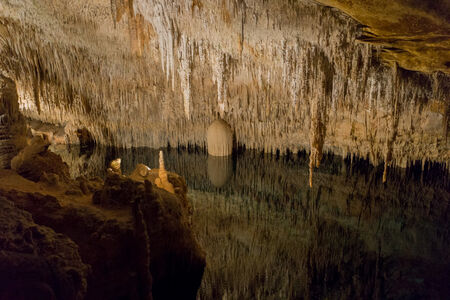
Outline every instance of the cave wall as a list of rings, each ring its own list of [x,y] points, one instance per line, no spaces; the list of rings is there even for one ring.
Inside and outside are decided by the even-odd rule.
[[[77,128],[86,127],[98,143],[120,146],[160,146],[194,143],[204,146],[208,125],[220,115],[232,126],[238,143],[265,151],[311,149],[312,168],[318,163],[325,148],[340,154],[352,153],[369,157],[375,165],[383,160],[405,166],[408,160],[427,159],[448,163],[450,156],[448,144],[448,126],[450,83],[446,68],[418,69],[429,73],[404,70],[411,66],[398,59],[386,59],[386,44],[359,42],[367,32],[358,22],[336,9],[306,1],[194,0],[190,1],[144,0],[46,1],[25,1],[9,0],[0,2],[0,71],[16,81],[21,111],[28,117],[65,126],[66,133],[72,137]]]
[[[9,78],[5,77],[0,74],[0,168],[9,168],[11,159],[26,145],[26,140],[25,136],[26,132],[26,125],[23,117],[19,110],[18,97],[15,82]]]

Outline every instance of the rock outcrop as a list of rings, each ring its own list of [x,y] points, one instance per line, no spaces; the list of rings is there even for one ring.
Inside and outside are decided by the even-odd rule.
[[[86,299],[195,299],[205,269],[205,255],[195,239],[191,229],[191,221],[192,209],[186,196],[187,190],[185,182],[175,174],[166,173],[168,180],[172,180],[174,194],[158,188],[151,181],[139,182],[114,172],[109,172],[104,183],[96,179],[89,180],[83,177],[65,182],[59,179],[60,170],[45,168],[45,173],[35,182],[27,180],[10,171],[0,179],[0,196],[32,215],[37,224],[49,227],[60,234],[71,239],[71,244],[78,245],[80,258],[91,270],[86,279],[85,285]],[[23,165],[33,165],[33,161],[38,161],[35,156],[24,156]],[[41,160],[54,160],[49,156],[38,154]],[[72,299],[68,298],[55,297],[59,299]],[[34,175],[29,179],[37,179]],[[57,183],[52,185],[52,180]]]
[[[14,81],[0,74],[0,168],[9,168],[11,159],[16,155],[19,150],[26,146],[26,141],[25,137],[26,129],[25,121],[19,110],[18,97]]]
[[[15,205],[14,197],[9,200],[0,195],[0,299],[63,299],[80,300],[85,298],[87,286],[87,278],[89,267],[81,259],[78,246],[65,235],[57,233],[48,227],[37,225],[32,218],[30,213],[26,212]]]
[[[48,174],[55,174],[58,179],[66,183],[70,181],[69,169],[67,164],[62,161],[61,157],[48,150],[50,143],[47,139],[44,140],[41,136],[36,136],[31,140],[30,144],[20,151],[18,155],[11,160],[11,169],[15,170],[19,174],[28,179],[36,182],[40,180],[42,177],[47,178]]]

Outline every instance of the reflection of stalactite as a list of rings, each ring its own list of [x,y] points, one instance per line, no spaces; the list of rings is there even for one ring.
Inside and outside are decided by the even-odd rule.
[[[146,222],[142,211],[140,205],[141,198],[134,199],[133,208],[135,234],[136,246],[135,245],[138,278],[139,282],[138,287],[139,287],[140,299],[152,300],[152,277],[150,271],[150,245]],[[147,192],[147,187],[149,183],[147,182],[145,186],[146,190],[146,196],[150,198],[148,190]],[[147,201],[152,201],[149,199],[144,199]]]

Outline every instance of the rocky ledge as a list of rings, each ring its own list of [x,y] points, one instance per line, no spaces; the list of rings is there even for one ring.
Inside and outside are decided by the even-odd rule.
[[[205,268],[205,254],[198,244],[191,229],[192,208],[186,195],[187,189],[184,179],[173,173],[162,171],[174,192],[158,187],[155,182],[160,182],[160,170],[152,170],[138,176],[125,176],[110,170],[104,181],[99,178],[88,179],[80,177],[74,180],[67,177],[69,167],[43,147],[35,147],[39,151],[24,150],[28,154],[22,155],[14,170],[0,170],[0,255],[0,299],[9,298],[31,299],[38,293],[47,299],[195,299]],[[39,162],[39,171],[31,172],[33,161]]]

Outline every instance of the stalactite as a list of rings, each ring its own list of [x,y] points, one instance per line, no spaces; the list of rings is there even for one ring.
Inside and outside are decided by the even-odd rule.
[[[309,184],[312,189],[313,181],[313,169],[320,166],[323,153],[323,149],[326,133],[326,128],[328,120],[328,107],[331,103],[333,75],[333,71],[330,67],[328,62],[322,53],[315,53],[316,68],[312,72],[316,73],[315,77],[318,82],[317,87],[320,88],[314,92],[316,92],[315,97],[311,100],[310,109],[311,120],[310,127],[310,141]]]
[[[205,133],[208,126],[220,113],[235,130],[236,140],[247,147],[275,151],[313,149],[312,166],[316,165],[320,152],[331,149],[365,156],[370,153],[371,162],[376,164],[385,157],[392,124],[384,121],[391,113],[391,101],[385,87],[403,99],[397,105],[401,113],[397,127],[398,135],[393,143],[390,163],[401,163],[401,154],[413,159],[425,158],[446,162],[450,157],[442,135],[448,126],[448,101],[441,95],[449,95],[442,88],[449,75],[439,74],[439,89],[433,88],[433,78],[419,74],[413,75],[402,73],[394,85],[392,81],[393,70],[381,64],[377,57],[380,47],[355,42],[360,31],[353,20],[325,7],[306,2],[268,1],[247,3],[245,12],[240,2],[225,2],[229,23],[225,22],[220,11],[213,10],[217,1],[183,2],[160,0],[108,1],[102,4],[84,3],[83,11],[75,10],[71,1],[65,0],[58,2],[24,0],[15,6],[3,1],[0,17],[0,70],[17,82],[20,107],[26,116],[62,125],[69,134],[82,126],[87,128],[98,143],[126,147],[139,146],[162,147],[169,144],[205,144]],[[319,56],[333,66],[334,72],[330,96],[321,97],[323,72],[315,68]],[[433,118],[442,117],[442,128],[436,135]],[[327,140],[321,138],[321,127],[326,127]],[[286,5],[296,7],[295,11],[286,11]],[[424,132],[423,123],[431,124]],[[254,11],[258,17],[251,17],[250,10]],[[403,145],[400,153],[395,145]],[[33,18],[24,18],[24,11]],[[108,17],[110,10],[114,23]],[[245,27],[242,39],[242,23]],[[431,151],[426,145],[433,144]]]
[[[190,43],[188,38],[183,34],[181,44],[178,52],[178,56],[180,61],[179,70],[180,82],[183,93],[184,105],[184,109],[186,117],[189,121],[191,115],[190,112],[191,87],[191,81],[193,60],[192,53],[192,46]]]
[[[222,119],[226,110],[227,100],[228,82],[231,73],[229,64],[230,62],[230,56],[225,53],[219,52],[221,51],[216,51],[212,57],[212,62],[211,62],[213,70],[213,81],[217,86],[217,97],[219,112]]]
[[[398,67],[396,63],[393,68],[393,77],[392,82],[391,91],[387,91],[390,93],[391,106],[390,115],[390,130],[387,136],[386,143],[384,164],[383,179],[383,183],[387,181],[387,173],[388,167],[392,160],[393,146],[397,136],[398,131],[398,127],[400,112],[399,97],[397,93],[396,94],[396,89],[399,88],[398,76]]]

